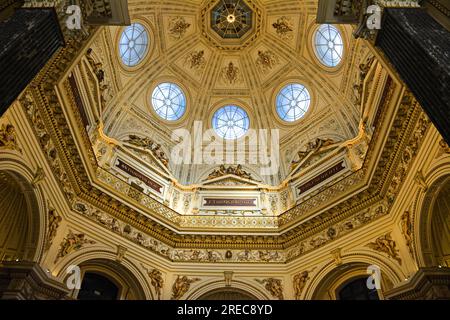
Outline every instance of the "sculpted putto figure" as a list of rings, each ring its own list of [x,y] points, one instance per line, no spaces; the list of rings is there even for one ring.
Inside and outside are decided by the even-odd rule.
[[[328,138],[322,139],[323,138],[318,138],[313,141],[311,141],[307,143],[304,149],[297,152],[297,159],[292,161],[291,164],[291,171],[295,169],[298,164],[302,162],[305,158],[311,154],[312,154],[316,153],[329,146],[331,146],[337,143],[337,142],[332,139]]]
[[[167,167],[169,163],[169,159],[163,151],[161,145],[156,143],[151,139],[146,137],[144,138],[140,137],[136,135],[129,135],[129,139],[124,141],[132,145],[146,149],[152,152],[153,155],[163,163],[163,165]]]
[[[298,274],[294,277],[294,284],[293,282],[295,294],[297,300],[301,299],[300,298],[307,281],[309,280],[309,273],[306,271],[303,272]]]
[[[17,144],[15,128],[10,124],[5,125],[7,126],[3,125],[0,129],[0,148],[2,148],[14,150],[18,150],[20,151]]]
[[[191,284],[195,282],[201,280],[198,278],[189,278],[186,276],[178,276],[174,283],[172,287],[172,296],[171,300],[177,300],[181,298],[189,289]]]
[[[246,179],[252,180],[252,178],[251,174],[247,172],[243,169],[241,164],[238,164],[236,167],[230,166],[226,169],[225,165],[221,165],[218,169],[216,169],[208,176],[207,180],[210,180],[230,174]]]

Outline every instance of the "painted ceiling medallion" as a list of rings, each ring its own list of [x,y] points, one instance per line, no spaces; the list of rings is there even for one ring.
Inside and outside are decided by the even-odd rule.
[[[253,12],[243,0],[222,0],[211,10],[211,25],[212,29],[225,39],[239,39],[249,31],[252,27]]]

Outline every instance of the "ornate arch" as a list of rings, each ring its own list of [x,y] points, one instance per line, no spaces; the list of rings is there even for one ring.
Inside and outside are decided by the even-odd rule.
[[[429,174],[427,175],[426,184],[429,186],[425,193],[420,194],[415,214],[414,215],[414,237],[416,257],[419,267],[430,267],[437,266],[438,262],[435,257],[435,253],[433,247],[433,235],[432,226],[433,212],[435,208],[436,201],[439,196],[442,189],[450,183],[450,163],[445,166],[438,168]]]
[[[194,290],[187,296],[186,300],[197,300],[203,296],[209,293],[226,288],[236,289],[244,292],[254,297],[259,300],[270,300],[270,297],[265,294],[265,293],[261,291],[255,286],[245,281],[239,280],[240,281],[234,280],[232,282],[231,287],[226,287],[226,284],[224,280],[214,280],[204,284],[200,286]]]
[[[342,258],[342,264],[337,266],[334,261],[326,264],[312,277],[303,294],[302,298],[307,300],[316,299],[324,299],[331,289],[335,291],[340,287],[349,281],[358,277],[368,277],[367,268],[373,264],[381,268],[381,281],[382,291],[386,291],[390,289],[397,283],[401,282],[405,277],[399,268],[393,267],[390,262],[386,261],[380,257],[370,254],[362,253],[346,254]],[[327,296],[332,299],[333,294]]]
[[[46,212],[47,208],[42,189],[39,185],[33,184],[34,175],[33,170],[23,163],[17,156],[5,153],[0,161],[0,173],[3,173],[9,181],[8,184],[15,184],[23,195],[24,205],[22,209],[26,211],[26,218],[27,226],[25,242],[23,246],[23,253],[21,257],[17,257],[17,259],[33,262],[40,262],[42,258],[45,246],[45,240],[47,220]],[[16,201],[21,201],[17,196]]]
[[[98,247],[82,250],[67,257],[58,264],[55,272],[59,280],[64,283],[69,275],[66,271],[70,266],[79,266],[81,270],[82,276],[86,272],[98,273],[108,278],[120,287],[127,286],[132,292],[132,298],[138,300],[154,300],[153,294],[149,287],[147,278],[135,264],[128,259],[124,258],[118,261],[117,253],[113,253]],[[76,296],[76,291],[71,293]]]

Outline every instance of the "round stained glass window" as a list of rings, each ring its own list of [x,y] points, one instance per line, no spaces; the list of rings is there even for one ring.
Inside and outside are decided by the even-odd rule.
[[[320,26],[315,35],[315,48],[316,54],[319,60],[326,66],[331,67],[335,67],[341,62],[343,55],[344,49],[343,40],[341,34],[337,28],[329,24],[325,24]]]
[[[229,140],[241,138],[243,136],[248,132],[250,123],[249,118],[247,112],[243,109],[237,106],[232,105],[228,105],[223,107],[216,111],[213,117],[212,122],[212,126],[215,131],[221,138]]]
[[[298,120],[304,117],[309,108],[311,99],[308,91],[303,85],[299,84],[289,84],[282,89],[279,93],[276,100],[276,109],[279,117],[283,120],[289,122],[293,122]]]
[[[122,33],[120,39],[119,45],[119,49],[120,57],[124,65],[131,67],[138,65],[145,57],[147,53],[149,40],[148,34],[145,28],[142,24],[137,23],[133,23],[125,28]]]
[[[179,86],[173,83],[160,83],[154,90],[152,96],[152,105],[155,112],[162,118],[169,121],[175,121],[180,119],[184,114],[186,110],[186,99],[185,95],[182,90]]]

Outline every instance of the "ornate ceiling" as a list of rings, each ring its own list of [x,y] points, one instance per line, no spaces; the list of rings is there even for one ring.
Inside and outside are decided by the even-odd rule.
[[[388,214],[402,181],[430,124],[415,101],[372,54],[367,43],[350,39],[350,30],[341,27],[346,52],[340,66],[332,69],[323,67],[315,57],[312,47],[316,3],[296,1],[246,1],[250,9],[254,5],[261,10],[261,30],[248,38],[234,39],[243,43],[240,47],[235,43],[218,46],[202,32],[204,7],[214,8],[216,3],[191,1],[153,2],[129,1],[132,20],[145,26],[149,33],[149,52],[141,63],[133,67],[126,67],[120,63],[118,44],[122,27],[100,28],[84,47],[86,51],[63,73],[71,54],[82,47],[81,43],[71,42],[55,60],[36,80],[36,84],[20,99],[49,163],[73,211],[78,217],[107,229],[171,261],[287,262],[340,237],[376,219]],[[216,110],[225,104],[237,104],[248,113],[251,127],[258,129],[271,128],[280,130],[281,169],[276,174],[265,176],[259,175],[258,165],[206,164],[175,166],[167,155],[176,143],[170,138],[174,129],[195,127],[198,120],[206,130]],[[280,88],[291,82],[298,82],[306,86],[311,95],[311,107],[306,116],[293,124],[283,123],[276,115],[275,98]],[[185,92],[187,102],[185,115],[173,122],[162,120],[152,109],[148,98],[160,82],[174,82]],[[261,52],[270,52],[274,59],[261,59]],[[196,56],[200,66],[188,62]]]
[[[143,62],[132,68],[124,67],[117,55],[117,43],[122,29],[118,27],[108,28],[92,44],[95,57],[106,67],[105,74],[111,84],[107,106],[102,115],[106,135],[121,141],[131,134],[151,137],[160,142],[165,153],[169,155],[174,143],[171,138],[173,130],[179,128],[192,129],[196,121],[202,121],[203,130],[210,129],[212,116],[217,109],[225,104],[236,104],[245,109],[249,116],[251,129],[280,129],[281,169],[272,176],[260,176],[258,166],[247,165],[247,169],[265,183],[276,186],[281,183],[290,172],[291,162],[296,160],[297,151],[318,138],[331,139],[337,142],[343,142],[356,136],[360,119],[358,107],[354,102],[355,95],[354,82],[359,76],[358,65],[364,62],[368,53],[351,36],[351,29],[347,27],[340,28],[345,44],[344,56],[341,64],[335,68],[324,67],[315,56],[313,45],[313,37],[318,25],[315,24],[317,2],[248,0],[244,1],[174,1],[167,3],[156,1],[128,1],[132,21],[142,23],[149,31],[149,51]],[[187,99],[187,110],[182,119],[173,123],[163,121],[153,112],[149,98],[154,87],[164,81],[177,83],[183,90]],[[307,88],[311,96],[311,103],[309,111],[304,118],[292,124],[282,121],[277,115],[275,105],[276,96],[283,86],[289,83],[300,83]],[[175,176],[182,184],[195,184],[205,179],[215,166],[207,165],[199,166],[191,165],[170,169]],[[237,10],[231,34],[227,25],[227,20]],[[231,14],[225,17],[224,10],[229,10]]]

